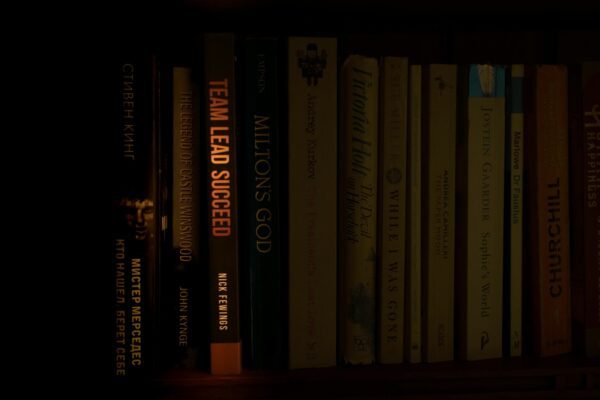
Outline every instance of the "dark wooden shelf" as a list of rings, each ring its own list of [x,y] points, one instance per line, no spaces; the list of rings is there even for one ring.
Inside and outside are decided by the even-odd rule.
[[[471,362],[462,361],[428,364],[327,368],[286,371],[245,371],[241,376],[213,376],[204,372],[182,371],[169,371],[157,380],[159,397],[166,400],[177,399],[305,399],[318,398],[341,399],[380,399],[385,398],[410,399],[547,399],[551,398],[570,399],[600,399],[600,359],[581,359],[570,356],[541,359],[520,358],[516,359],[502,359]]]

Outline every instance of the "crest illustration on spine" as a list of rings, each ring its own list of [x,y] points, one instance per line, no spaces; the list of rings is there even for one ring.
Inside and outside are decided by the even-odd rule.
[[[302,71],[302,77],[306,79],[309,86],[316,86],[319,79],[323,77],[324,71],[327,65],[327,53],[325,50],[321,50],[320,55],[317,44],[309,43],[306,47],[306,51],[299,50],[297,53],[298,61],[298,66]]]

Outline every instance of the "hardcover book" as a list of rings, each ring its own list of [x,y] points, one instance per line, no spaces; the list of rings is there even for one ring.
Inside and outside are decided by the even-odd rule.
[[[565,66],[555,65],[540,65],[526,69],[525,135],[527,152],[526,165],[529,223],[528,243],[530,274],[531,319],[533,327],[533,348],[536,355],[549,356],[570,352],[571,348],[571,306],[570,283],[570,238],[568,154],[567,99],[567,72]]]
[[[244,110],[243,114],[245,131],[242,143],[244,190],[240,204],[243,208],[242,243],[243,264],[247,296],[243,299],[248,302],[245,311],[249,314],[247,343],[244,351],[248,353],[250,366],[257,368],[281,368],[285,359],[284,349],[285,303],[283,296],[285,292],[282,281],[285,271],[281,256],[281,217],[280,194],[281,190],[280,141],[279,71],[277,58],[278,41],[271,38],[249,38],[244,43]]]
[[[289,137],[288,144],[289,252],[289,368],[303,368],[332,366],[336,365],[337,275],[337,44],[336,38],[293,37],[288,40],[288,126]]]
[[[578,350],[590,357],[600,357],[600,203],[600,62],[587,62],[569,69],[569,114],[571,132],[570,141],[571,156],[570,165],[572,187],[571,194],[571,214],[573,218],[572,231],[572,257],[573,311],[575,343],[578,344]]]
[[[177,367],[193,368],[198,366],[201,356],[199,352],[204,350],[202,344],[206,338],[207,329],[205,309],[202,305],[204,300],[208,298],[205,294],[206,259],[200,248],[204,238],[203,226],[204,202],[200,195],[205,192],[201,187],[204,158],[201,151],[200,98],[198,83],[194,80],[191,67],[176,66],[171,69],[172,77],[172,106],[171,122],[172,136],[171,151],[172,155],[171,180],[171,207],[170,252],[166,264],[162,266],[161,285],[166,289],[161,292],[162,300],[168,303],[169,311],[165,318],[169,317],[168,345],[173,357],[172,364]]]
[[[208,242],[209,260],[210,310],[211,348],[211,373],[216,374],[239,374],[241,370],[241,358],[238,267],[238,203],[236,158],[237,130],[236,122],[235,67],[234,34],[206,34],[204,42],[205,58],[204,68],[205,76],[205,84],[204,91],[207,150],[208,196],[209,200],[208,221],[209,237]]]

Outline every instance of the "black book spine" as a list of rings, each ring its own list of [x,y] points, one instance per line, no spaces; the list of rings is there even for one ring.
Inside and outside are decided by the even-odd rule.
[[[173,357],[172,364],[178,367],[195,367],[199,365],[202,342],[207,340],[205,317],[205,310],[202,306],[203,272],[206,264],[202,249],[202,206],[205,202],[201,200],[203,164],[200,120],[199,89],[191,67],[176,66],[171,69],[172,93],[172,134],[171,153],[172,159],[170,248],[167,263],[164,267],[169,286],[165,290],[170,311],[167,315],[171,318],[168,333],[168,351]]]
[[[235,82],[235,50],[233,34],[206,34],[205,39],[205,85],[204,89],[208,148],[207,154],[208,206],[208,227],[209,275],[211,351],[211,372],[217,374],[233,374],[241,372],[241,360],[238,267],[238,192],[237,188],[236,149],[237,140]]]
[[[157,96],[158,78],[155,57],[149,53],[123,56],[115,65],[113,82],[114,82],[115,104],[112,187],[113,205],[112,222],[113,260],[112,264],[113,284],[113,343],[114,377],[135,380],[151,376],[153,369],[154,320],[156,313],[155,289],[159,247],[158,194],[158,105]]]

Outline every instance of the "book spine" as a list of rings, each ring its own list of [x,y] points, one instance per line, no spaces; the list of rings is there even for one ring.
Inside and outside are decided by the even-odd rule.
[[[506,288],[505,293],[509,293],[503,306],[507,308],[508,316],[506,320],[508,325],[504,335],[508,341],[508,352],[511,357],[517,357],[522,355],[522,288],[523,260],[523,178],[524,146],[523,83],[525,66],[518,64],[511,67],[510,88],[510,105],[507,153],[505,159],[508,164],[504,169],[509,171],[509,178],[506,184],[507,192],[505,209],[507,213],[505,217],[506,225],[505,229],[508,234],[505,253],[506,259],[506,271],[509,277],[505,281]]]
[[[466,229],[466,235],[461,235],[458,244],[465,249],[459,252],[457,271],[457,290],[463,291],[459,297],[458,318],[460,325],[459,349],[462,358],[469,360],[496,358],[502,356],[502,309],[504,170],[505,110],[505,86],[504,67],[488,65],[469,65],[467,73],[467,92],[466,125],[460,134],[461,151],[460,158],[466,161],[466,170],[462,170],[458,179],[465,181],[460,186],[464,191],[460,195],[462,210],[459,221]]]
[[[424,167],[424,202],[425,208],[423,226],[423,258],[424,274],[423,278],[424,322],[424,361],[429,362],[445,361],[454,359],[454,286],[455,200],[456,188],[455,184],[457,69],[455,65],[433,64],[424,69],[423,80],[426,84],[424,104],[423,147],[425,163]]]
[[[280,180],[280,135],[279,122],[277,44],[275,39],[262,38],[258,39],[252,38],[245,41],[244,87],[245,91],[244,124],[246,131],[243,141],[244,151],[245,190],[244,197],[243,251],[244,259],[248,265],[249,280],[245,284],[249,285],[248,292],[250,321],[248,327],[250,331],[248,347],[250,355],[250,365],[256,368],[282,368],[284,339],[283,327],[285,323],[282,283],[281,237]]]
[[[550,356],[569,352],[571,348],[571,318],[569,258],[569,208],[568,198],[569,188],[568,171],[567,92],[566,70],[565,66],[555,66],[546,65],[534,67],[526,72],[530,101],[526,103],[526,145],[529,157],[527,162],[530,187],[528,188],[531,231],[529,235],[530,249],[533,343],[534,352],[540,356]]]
[[[159,235],[157,218],[158,200],[158,132],[157,99],[158,75],[155,57],[140,51],[139,55],[124,56],[116,66],[115,75],[115,110],[113,192],[113,220],[112,227],[113,253],[114,327],[113,344],[114,376],[121,380],[133,380],[146,379],[152,375],[154,367],[152,344],[154,340],[153,319],[156,314],[155,287],[155,276],[157,272]]]
[[[406,352],[406,360],[411,363],[421,362],[422,356],[422,318],[421,277],[422,272],[421,263],[421,206],[422,192],[421,175],[422,161],[421,157],[422,151],[422,141],[421,128],[422,114],[421,110],[422,102],[422,66],[413,64],[410,68],[409,128],[408,145],[410,150],[408,154],[408,178],[407,187],[409,191],[407,198],[407,229],[406,286]]]
[[[208,241],[209,261],[211,351],[211,373],[216,374],[239,374],[241,370],[241,352],[239,319],[238,246],[238,205],[236,155],[237,129],[236,125],[235,68],[234,35],[226,34],[206,34],[204,42],[205,54],[205,118],[207,125],[206,135],[208,150],[207,158],[209,205],[209,237]]]
[[[585,321],[585,334],[584,338],[585,352],[588,357],[600,357],[600,203],[600,63],[584,63],[582,69],[583,97],[583,109],[584,149],[584,179],[585,183],[584,192],[585,200],[584,209],[585,267],[586,284],[585,289],[586,304]]]
[[[573,225],[572,257],[573,313],[575,342],[578,346],[577,350],[589,357],[600,356],[600,252],[598,248],[600,241],[600,170],[599,166],[600,152],[600,63],[584,63],[569,70],[569,93],[571,169],[571,213]]]
[[[306,38],[293,37],[288,40],[288,76],[289,180],[289,362],[290,368],[324,367],[336,365],[337,232],[337,40],[333,38]]]
[[[380,119],[379,134],[378,198],[377,259],[379,297],[378,301],[377,358],[379,363],[399,363],[403,362],[404,340],[404,313],[406,245],[406,175],[408,100],[408,62],[407,58],[384,57],[381,67],[380,103],[379,110]]]
[[[340,266],[341,304],[340,315],[341,323],[340,332],[342,357],[345,362],[352,364],[369,364],[375,361],[375,290],[377,231],[377,158],[378,64],[376,59],[352,55],[347,58],[342,68],[341,161],[342,182],[340,196]]]
[[[169,333],[170,341],[169,349],[173,349],[175,366],[191,368],[198,365],[198,354],[204,335],[203,317],[204,309],[201,305],[201,300],[205,298],[201,293],[202,283],[203,257],[200,246],[202,242],[202,224],[201,177],[204,169],[200,164],[204,161],[201,157],[201,138],[199,92],[197,85],[192,78],[192,69],[188,67],[172,67],[172,157],[171,252],[167,271],[171,280],[167,293],[173,326]]]

